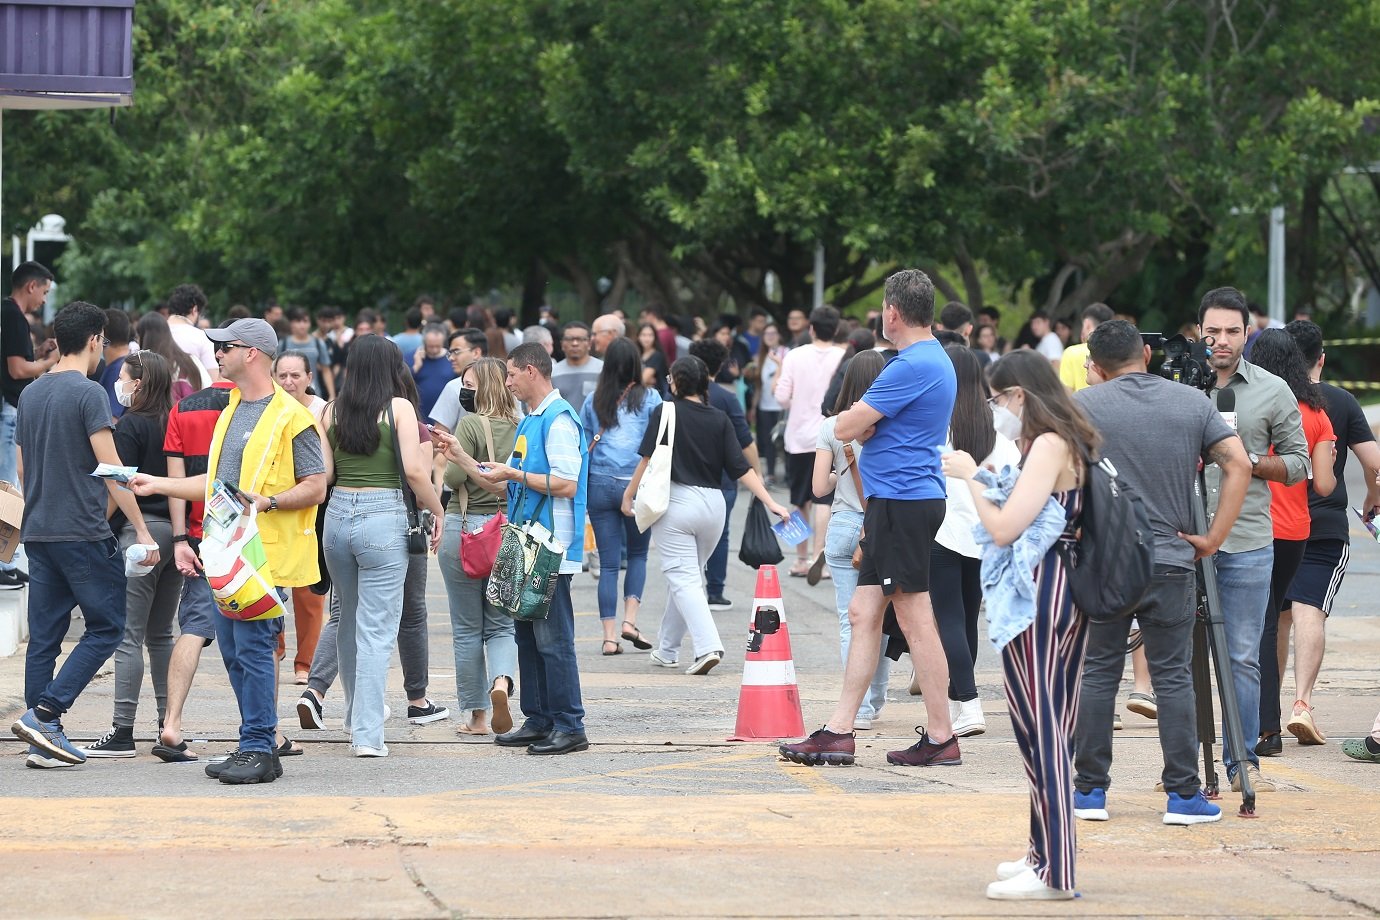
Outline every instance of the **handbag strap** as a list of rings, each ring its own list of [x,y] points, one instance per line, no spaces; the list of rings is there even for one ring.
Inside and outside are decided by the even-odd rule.
[[[404,497],[409,527],[417,527],[418,519],[417,505],[415,496],[407,481],[401,451],[400,438],[395,421],[390,399],[385,410],[385,416],[392,435],[394,452],[400,484]]]
[[[662,411],[657,438],[657,444],[661,443],[665,437],[667,446],[673,448],[674,444],[676,415],[674,400],[662,403]]]
[[[854,450],[851,441],[844,444],[844,453],[847,459],[847,465],[850,471],[859,499],[860,503],[865,512],[868,504],[862,484]]]
[[[488,462],[496,462],[491,423],[489,417],[482,415],[477,415],[484,429],[486,445],[488,449]],[[460,493],[461,519],[462,533],[467,520],[467,512],[469,501],[468,477],[462,485]]]

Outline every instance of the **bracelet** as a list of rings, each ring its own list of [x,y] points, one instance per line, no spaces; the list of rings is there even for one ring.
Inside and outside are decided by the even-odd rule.
[[[178,543],[184,543],[189,541],[189,534],[180,534],[178,535],[174,535],[171,542],[175,544]]]

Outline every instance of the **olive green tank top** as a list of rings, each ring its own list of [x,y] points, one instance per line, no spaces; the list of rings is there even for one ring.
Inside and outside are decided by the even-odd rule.
[[[391,428],[386,422],[380,421],[378,425],[380,434],[379,446],[370,456],[348,453],[337,446],[335,424],[331,425],[327,433],[333,451],[336,473],[336,486],[348,488],[401,488],[398,466],[395,454],[393,434]]]

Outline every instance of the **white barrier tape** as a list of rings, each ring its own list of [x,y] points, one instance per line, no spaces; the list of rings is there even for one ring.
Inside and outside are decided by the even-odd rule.
[[[792,660],[782,661],[749,661],[744,662],[743,686],[795,686],[797,682],[794,664]]]

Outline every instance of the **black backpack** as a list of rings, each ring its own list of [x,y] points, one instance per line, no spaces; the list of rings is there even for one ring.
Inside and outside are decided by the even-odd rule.
[[[1140,604],[1150,585],[1153,574],[1154,541],[1149,518],[1144,502],[1119,475],[1109,459],[1087,464],[1088,476],[1082,490],[1082,508],[1078,521],[1076,541],[1060,541],[1059,546],[1066,567],[1069,589],[1075,606],[1094,622],[1111,622],[1127,616]]]

